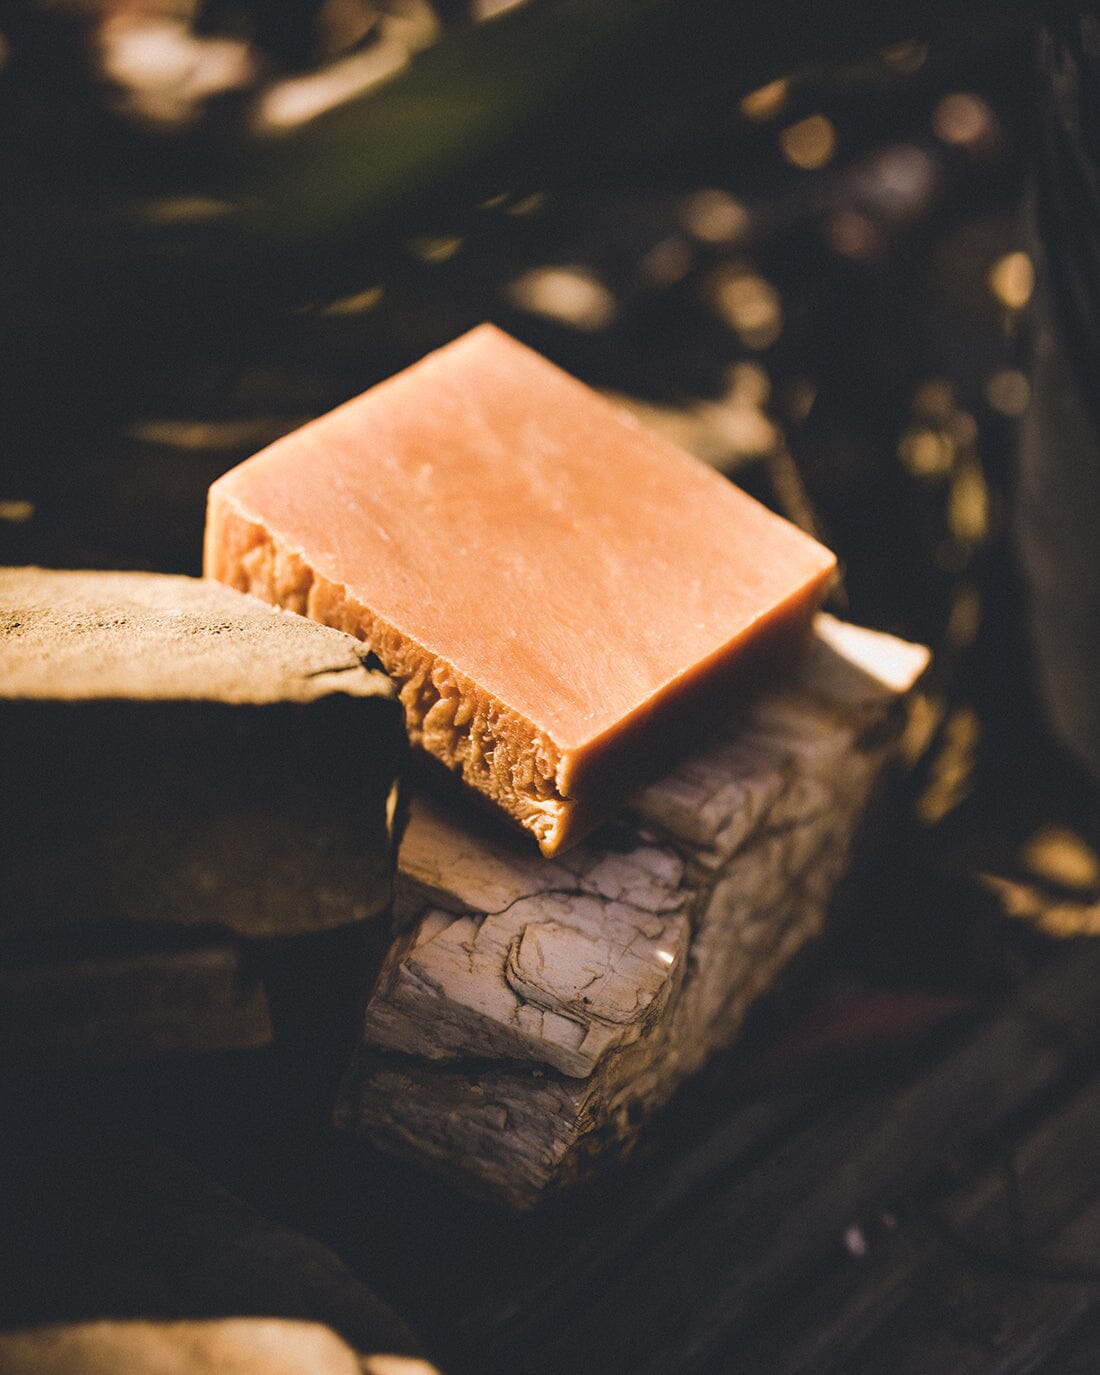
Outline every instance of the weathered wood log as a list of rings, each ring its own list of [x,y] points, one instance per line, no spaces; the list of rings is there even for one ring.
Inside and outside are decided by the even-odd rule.
[[[400,859],[397,906],[407,929],[391,950],[365,1015],[363,1042],[342,1088],[336,1122],[391,1152],[409,1155],[471,1191],[522,1209],[587,1174],[601,1155],[629,1147],[643,1121],[717,1048],[730,1042],[752,1004],[792,956],[822,930],[827,903],[845,867],[861,811],[895,748],[903,714],[899,706],[927,665],[927,650],[821,616],[810,654],[795,679],[716,728],[708,745],[635,795],[614,826],[552,862],[522,852],[509,838],[416,801]]]

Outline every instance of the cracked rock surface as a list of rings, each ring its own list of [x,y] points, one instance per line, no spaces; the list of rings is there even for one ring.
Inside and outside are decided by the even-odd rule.
[[[821,932],[830,896],[842,875],[865,803],[896,749],[905,698],[928,664],[926,649],[820,615],[810,652],[795,677],[736,717],[716,724],[709,741],[665,776],[637,792],[613,826],[554,861],[533,856],[504,835],[415,802],[400,860],[398,906],[406,931],[392,946],[365,1015],[362,1042],[342,1089],[337,1124],[448,1176],[465,1189],[521,1209],[586,1174],[600,1158],[627,1147],[644,1121],[711,1052],[731,1041],[750,1007],[794,954]]]

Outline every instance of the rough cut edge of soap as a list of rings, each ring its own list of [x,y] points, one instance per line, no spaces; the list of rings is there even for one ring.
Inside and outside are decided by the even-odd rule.
[[[334,583],[312,567],[301,550],[289,548],[215,483],[209,496],[204,555],[204,572],[242,592],[350,634],[368,644],[397,685],[409,739],[535,837],[543,856],[552,857],[576,843],[606,816],[625,790],[620,781],[636,757],[661,748],[670,715],[686,721],[696,700],[719,692],[730,672],[750,678],[770,658],[787,665],[805,643],[813,614],[832,574],[831,566],[760,618],[734,648],[721,649],[672,685],[637,707],[613,729],[578,750],[562,750],[550,734],[468,677],[442,656],[417,643],[356,599],[345,585]]]
[[[335,693],[361,697],[390,697],[393,689],[383,674],[367,666],[365,652],[350,638],[232,590],[222,582],[169,574],[0,567],[0,699],[79,701],[102,699],[188,700],[260,705],[288,702],[309,703]]]
[[[583,1176],[604,1156],[628,1149],[643,1121],[716,1049],[730,1042],[751,1006],[792,958],[823,930],[828,902],[845,869],[861,815],[894,752],[904,717],[903,700],[928,664],[928,650],[819,615],[814,644],[797,676],[737,718],[719,724],[711,743],[634,797],[617,830],[626,851],[599,851],[595,838],[553,862],[510,855],[506,846],[455,826],[431,810],[414,812],[401,858],[399,901],[413,928],[393,946],[367,1011],[364,1038],[341,1092],[336,1121],[389,1152],[409,1156],[470,1192],[522,1209]],[[545,981],[559,996],[556,1012],[585,1033],[563,1052],[559,1026],[549,1034],[511,1001],[531,993],[508,978],[524,936],[523,907],[544,924],[546,903],[627,891],[630,873],[638,921],[671,914],[683,922],[682,941],[660,946],[669,956],[662,988],[652,991],[653,1015],[637,1018],[625,1033],[590,1042],[588,1063],[579,1052],[600,1022],[561,1000],[562,971]],[[479,944],[489,958],[454,977]],[[649,866],[650,892],[638,877]],[[660,867],[671,854],[680,868]]]
[[[571,818],[572,804],[560,794],[556,781],[562,762],[561,753],[546,733],[512,711],[447,662],[410,639],[351,596],[345,586],[330,581],[311,568],[301,553],[283,548],[262,525],[248,516],[233,499],[219,494],[216,484],[210,493],[205,540],[205,573],[240,591],[345,632],[368,644],[397,685],[410,741],[461,775],[462,779],[530,831],[544,850],[554,847]]]

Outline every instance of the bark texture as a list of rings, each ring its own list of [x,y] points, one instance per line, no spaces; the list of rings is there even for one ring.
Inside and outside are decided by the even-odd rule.
[[[750,1007],[794,954],[822,931],[829,899],[845,868],[864,804],[896,751],[907,696],[928,663],[927,650],[820,615],[809,656],[791,682],[715,728],[707,744],[633,797],[615,823],[563,857],[545,861],[498,833],[415,802],[400,861],[398,905],[406,929],[391,949],[364,1017],[363,1040],[341,1091],[337,1124],[448,1176],[467,1190],[522,1209],[587,1174],[600,1158],[628,1148],[642,1124],[713,1051],[731,1041]]]

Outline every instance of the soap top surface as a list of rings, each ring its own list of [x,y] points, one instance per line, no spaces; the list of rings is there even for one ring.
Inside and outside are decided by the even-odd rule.
[[[365,665],[366,649],[351,637],[245,595],[212,580],[165,574],[58,570],[0,567],[0,699],[83,700],[123,698],[145,700],[200,700],[259,705],[281,702],[310,702],[337,692],[361,697],[390,696],[393,690],[385,675]]]
[[[443,658],[570,751],[594,742],[652,701],[706,670],[784,608],[818,600],[836,561],[831,553],[698,460],[644,428],[630,415],[492,325],[482,325],[389,380],[279,441],[225,475],[212,487],[211,502],[225,501],[433,656]]]

